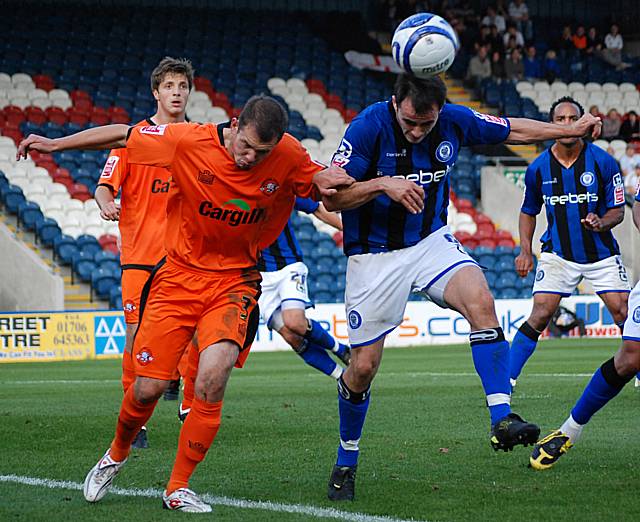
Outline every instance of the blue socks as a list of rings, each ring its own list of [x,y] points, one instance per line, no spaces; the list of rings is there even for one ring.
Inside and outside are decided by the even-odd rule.
[[[333,352],[342,357],[348,348],[346,345],[340,343],[323,328],[321,324],[314,320],[308,318],[309,324],[309,329],[305,335],[305,339],[325,349]]]
[[[510,403],[511,388],[509,378],[509,345],[503,335],[502,327],[492,328],[470,332],[470,341],[475,369],[481,380],[486,395],[486,399],[490,414],[492,426],[511,412]]]
[[[580,398],[572,410],[571,415],[577,423],[583,425],[587,423],[595,413],[603,407],[620,392],[627,382],[633,378],[633,375],[626,377],[620,376],[616,371],[613,358],[607,361],[595,372]]]
[[[304,340],[305,345],[300,350],[295,352],[308,364],[326,375],[337,379],[342,373],[342,369],[327,353],[323,348],[312,342]]]
[[[518,330],[511,344],[510,355],[510,378],[516,380],[519,376],[525,364],[535,350],[537,345],[538,339],[541,333],[536,330],[525,321]]]
[[[357,465],[359,453],[359,443],[370,400],[370,388],[362,392],[354,392],[348,388],[341,376],[338,380],[338,397],[340,428],[340,443],[338,450],[336,465],[353,467]]]

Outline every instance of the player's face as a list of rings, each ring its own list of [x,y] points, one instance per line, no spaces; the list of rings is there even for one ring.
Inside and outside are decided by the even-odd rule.
[[[268,143],[262,143],[253,125],[249,124],[240,129],[238,124],[238,120],[234,118],[231,124],[231,143],[229,151],[233,157],[237,167],[244,170],[252,168],[266,158],[277,144],[278,140]]]
[[[173,117],[181,116],[185,111],[188,98],[190,93],[188,79],[182,74],[167,73],[160,84],[157,89],[153,91],[154,96],[158,103],[161,110],[167,114]]]
[[[580,118],[579,109],[574,103],[565,102],[558,105],[554,110],[553,123],[560,125],[572,125]],[[570,138],[563,138],[556,141],[559,143],[566,146],[571,146],[577,143],[581,139],[572,137]]]
[[[394,96],[393,103],[396,113],[398,123],[402,130],[404,137],[411,143],[420,143],[431,131],[437,122],[439,114],[439,108],[434,104],[431,109],[421,114],[417,114],[410,98],[406,98],[398,105]]]

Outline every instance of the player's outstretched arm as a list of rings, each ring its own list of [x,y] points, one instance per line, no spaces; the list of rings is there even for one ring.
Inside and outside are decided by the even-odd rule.
[[[345,189],[340,190],[335,194],[323,197],[323,202],[328,211],[346,210],[358,207],[370,201],[379,195],[386,194],[393,200],[403,205],[407,211],[416,214],[422,212],[424,205],[424,190],[414,182],[402,179],[387,177],[381,177],[370,180],[356,183]]]
[[[534,216],[521,212],[519,219],[519,230],[521,253],[515,258],[515,269],[519,276],[524,278],[533,268],[532,241],[536,225],[536,216]]]
[[[316,173],[313,177],[313,183],[322,197],[332,195],[336,193],[338,188],[351,186],[355,181],[352,177],[347,174],[345,170],[333,164],[327,168]]]
[[[319,203],[317,210],[312,214],[325,223],[330,225],[338,230],[343,230],[342,222],[340,216],[334,212],[330,212],[324,207],[323,203]]]
[[[595,140],[600,136],[602,125],[601,119],[586,112],[581,118],[571,125],[559,125],[526,118],[509,118],[510,126],[510,132],[505,142],[509,144],[527,144],[550,140],[573,137],[580,138],[589,135]]]
[[[37,151],[43,153],[49,153],[75,149],[85,150],[86,149],[104,149],[121,148],[126,146],[127,136],[130,126],[122,124],[114,124],[89,129],[67,136],[55,139],[48,138],[34,134],[31,134],[20,143],[17,152],[16,157],[18,160],[22,158],[26,159],[29,151]]]
[[[588,213],[586,217],[581,220],[582,225],[588,230],[596,232],[605,232],[610,230],[623,221],[624,217],[624,206],[621,206],[610,209],[601,217],[594,213]],[[635,222],[635,212],[634,214],[634,224]]]

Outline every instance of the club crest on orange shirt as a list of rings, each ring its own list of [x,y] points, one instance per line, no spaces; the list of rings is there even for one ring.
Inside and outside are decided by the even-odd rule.
[[[136,359],[137,359],[140,365],[145,366],[150,363],[154,360],[154,356],[153,356],[151,351],[147,349],[143,349],[141,352],[136,355]]]
[[[279,186],[276,180],[272,179],[268,179],[263,182],[263,183],[260,189],[263,193],[269,196],[272,195],[278,190]]]
[[[208,184],[209,185],[213,184],[215,177],[211,171],[208,170],[198,171],[198,181],[204,184]]]

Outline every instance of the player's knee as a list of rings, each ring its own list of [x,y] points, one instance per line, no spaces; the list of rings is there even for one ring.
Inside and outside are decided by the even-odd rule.
[[[294,334],[298,336],[302,337],[306,334],[308,327],[308,321],[304,315],[298,316],[299,315],[294,316],[284,315],[284,326]]]
[[[618,373],[623,376],[631,376],[640,371],[640,342],[630,341],[624,341],[621,348],[615,357],[615,366]]]
[[[136,380],[134,390],[134,396],[137,401],[143,403],[149,403],[158,400],[165,390],[168,384],[168,381],[139,377]]]
[[[469,299],[465,306],[466,317],[471,325],[472,330],[488,328],[497,326],[497,318],[495,312],[495,307],[493,297],[488,289],[478,291],[474,297]]]
[[[350,372],[355,379],[360,383],[367,382],[371,382],[377,371],[380,361],[372,358],[359,357],[357,358],[352,358],[349,367]]]
[[[527,321],[532,327],[539,331],[541,331],[545,329],[549,323],[555,312],[555,307],[544,305],[536,305],[533,309],[529,318]]]
[[[617,309],[611,311],[612,318],[616,324],[622,324],[626,320],[628,313],[628,307],[626,302],[621,302]]]

